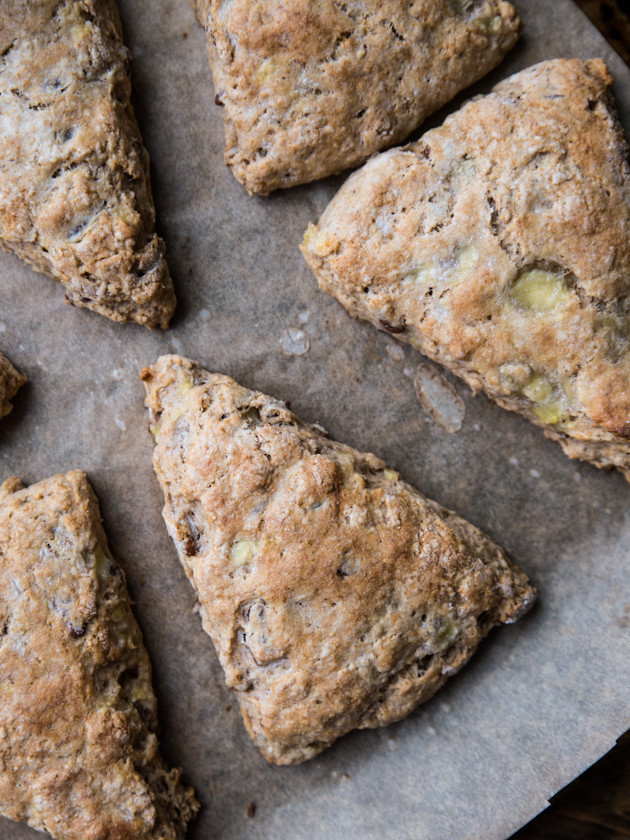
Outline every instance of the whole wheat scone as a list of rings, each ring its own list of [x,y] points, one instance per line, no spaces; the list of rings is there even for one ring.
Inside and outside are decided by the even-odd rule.
[[[176,304],[162,240],[154,232],[155,213],[148,175],[149,162],[130,103],[129,53],[124,44],[115,0],[2,0],[0,7],[0,95],[3,115],[0,125],[0,245],[63,283],[69,303],[94,310],[116,321],[135,321],[149,327],[166,327]]]
[[[4,355],[0,352],[0,418],[9,414],[13,407],[11,401],[19,389],[27,382],[27,378],[18,371]]]
[[[110,554],[101,524],[97,500],[83,472],[75,471],[44,480],[27,488],[15,477],[0,487],[0,814],[22,821],[60,840],[183,840],[187,824],[199,808],[192,789],[182,786],[179,770],[168,770],[158,751],[156,701],[151,684],[151,668],[139,628],[132,613],[123,573]]]
[[[164,518],[184,568],[198,595],[203,625],[215,644],[229,687],[237,693],[246,728],[268,761],[289,765],[313,757],[351,729],[376,727],[402,719],[464,665],[493,624],[516,621],[531,605],[536,594],[523,573],[510,563],[499,547],[465,520],[424,497],[376,457],[331,440],[320,427],[304,424],[278,400],[243,388],[228,377],[205,372],[200,366],[179,356],[166,356],[141,374],[146,386],[151,430],[155,439],[154,466],[165,495]]]
[[[264,193],[320,178],[360,164],[375,152],[401,141],[433,112],[497,65],[517,40],[521,25],[516,11],[507,0],[415,0],[411,3],[396,0],[289,0],[191,0],[206,31],[217,102],[225,106],[226,163],[250,193]]]
[[[558,60],[538,64],[500,83],[490,95],[472,101],[413,145],[381,154],[352,176],[329,205],[317,226],[309,226],[302,250],[322,289],[336,297],[353,316],[368,320],[421,350],[504,407],[525,415],[561,444],[570,457],[585,459],[600,467],[617,467],[630,479],[630,175],[627,140],[616,118],[610,90],[612,79],[602,61]]]

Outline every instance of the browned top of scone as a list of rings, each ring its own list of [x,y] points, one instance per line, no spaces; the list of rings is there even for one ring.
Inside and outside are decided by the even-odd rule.
[[[55,840],[183,840],[186,824],[198,808],[192,790],[181,786],[178,771],[168,771],[159,755],[156,734],[156,703],[151,684],[150,665],[138,626],[132,614],[122,572],[110,555],[101,525],[97,501],[83,473],[74,471],[25,488],[19,479],[8,479],[0,489],[0,814],[49,832]]]
[[[451,99],[460,90],[485,75],[515,43],[521,26],[515,9],[506,0],[416,0],[411,4],[395,0],[293,0],[287,3],[276,0],[193,0],[200,20],[207,30],[209,53],[218,101],[225,106],[226,160],[237,178],[251,192],[262,193],[316,179],[361,163],[372,153],[401,141],[429,115]]]
[[[129,53],[123,44],[116,0],[3,0],[0,6],[0,92],[3,116],[0,125],[0,244],[63,283],[69,302],[92,309],[117,321],[135,321],[150,327],[167,326],[176,302],[164,254],[164,245],[154,232],[155,215],[148,176],[148,160],[130,104]]]
[[[335,296],[354,314],[393,332],[447,366],[505,406],[521,412],[562,441],[569,452],[601,464],[630,468],[630,176],[627,141],[616,119],[610,93],[611,77],[602,61],[558,60],[538,64],[503,81],[487,96],[472,101],[415,144],[380,155],[347,181],[317,224],[308,230],[302,251],[324,290]]]
[[[204,626],[214,641],[230,687],[237,692],[246,725],[265,757],[278,763],[294,763],[312,757],[350,729],[382,725],[405,716],[463,665],[492,624],[513,621],[533,602],[534,593],[526,578],[491,540],[461,518],[425,498],[376,457],[329,439],[320,427],[305,425],[278,400],[241,387],[228,377],[209,373],[187,359],[168,355],[143,372],[155,441],[154,465],[165,494],[164,518],[183,565],[198,593]]]
[[[11,400],[17,392],[27,381],[26,377],[21,374],[1,352],[0,354],[0,418],[6,416],[12,409]]]

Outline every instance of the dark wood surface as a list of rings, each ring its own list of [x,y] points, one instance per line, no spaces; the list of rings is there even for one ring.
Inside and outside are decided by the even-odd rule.
[[[630,840],[630,731],[619,740],[618,745],[595,765],[552,799],[550,807],[538,817],[513,836],[510,840]],[[630,65],[630,0],[619,2],[615,0],[574,0],[596,25],[626,62]]]
[[[510,840],[630,840],[630,731],[619,740],[617,746],[589,770],[554,797],[549,808],[513,836]]]
[[[605,36],[616,50],[629,65],[630,63],[630,2],[621,0],[574,0],[582,9]]]

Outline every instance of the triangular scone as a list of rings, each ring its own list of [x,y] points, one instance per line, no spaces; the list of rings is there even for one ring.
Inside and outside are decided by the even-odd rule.
[[[352,729],[377,727],[401,719],[433,694],[450,675],[462,668],[493,624],[516,621],[533,602],[534,592],[523,573],[511,564],[498,546],[466,521],[422,496],[376,457],[330,440],[320,427],[303,424],[282,402],[242,387],[227,377],[209,373],[180,356],[165,356],[152,368],[143,370],[152,431],[155,438],[154,466],[165,495],[164,518],[182,563],[198,595],[204,628],[211,635],[230,686],[236,692],[247,729],[267,760],[287,765],[311,758]]]
[[[63,283],[68,302],[94,310],[116,321],[135,321],[149,327],[167,326],[176,302],[165,256],[165,247],[154,231],[155,214],[148,175],[148,160],[130,102],[129,54],[123,43],[115,0],[2,0],[0,7],[0,95],[3,109],[0,127],[0,245]]]
[[[191,0],[206,31],[217,104],[223,105],[226,131],[226,161],[236,177],[251,193],[266,193],[336,173],[364,162],[371,154],[405,139],[425,118],[496,66],[517,40],[521,25],[515,8],[505,0],[416,0],[412,4],[393,0],[290,0]]]
[[[460,376],[474,389],[481,389],[502,406],[525,415],[561,444],[569,455],[630,473],[630,176],[627,141],[616,118],[610,92],[611,78],[602,61],[556,60],[536,65],[500,83],[489,96],[473,100],[413,145],[381,154],[348,179],[316,225],[309,227],[301,250],[323,289],[338,299],[353,316],[365,319],[403,339]]]
[[[57,840],[183,840],[186,825],[199,808],[191,788],[183,787],[178,769],[169,771],[158,752],[156,702],[151,683],[151,670],[141,633],[131,611],[123,573],[112,558],[100,522],[98,502],[83,473],[76,470],[25,488],[19,479],[8,479],[0,489],[0,814],[49,832]]]
[[[26,382],[27,378],[20,373],[2,353],[0,353],[0,419],[9,414],[13,407],[11,401],[17,392]]]

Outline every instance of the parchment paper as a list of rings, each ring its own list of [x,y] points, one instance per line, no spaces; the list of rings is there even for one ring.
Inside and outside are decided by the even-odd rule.
[[[8,255],[0,255],[0,347],[31,378],[12,415],[0,425],[0,480],[17,473],[30,482],[77,466],[86,470],[98,494],[111,546],[124,565],[154,668],[165,754],[196,788],[204,810],[189,835],[194,840],[502,840],[544,808],[549,797],[599,758],[630,725],[630,486],[620,477],[570,460],[527,421],[503,411],[451,378],[467,409],[463,427],[456,435],[443,432],[417,403],[412,376],[423,358],[406,346],[401,360],[393,339],[351,319],[337,303],[320,292],[296,249],[309,220],[316,220],[343,179],[332,179],[264,199],[248,197],[223,165],[223,129],[207,66],[204,35],[185,0],[120,0],[127,42],[134,55],[135,109],[152,159],[152,173],[160,230],[167,241],[180,307],[168,333],[114,324],[94,314],[65,306],[61,288]],[[351,734],[317,759],[296,768],[269,767],[247,737],[211,645],[193,611],[194,598],[161,520],[162,497],[153,474],[139,368],[172,351],[182,352],[246,384],[286,400],[306,420],[320,422],[337,438],[382,456],[425,493],[470,519],[501,543],[540,587],[539,606],[517,626],[495,630],[471,663],[432,700],[404,722],[386,729]],[[570,0],[517,0],[527,28],[521,43],[497,72],[466,94],[486,91],[500,78],[537,61],[555,56],[605,57],[612,69],[626,127],[630,127],[630,72]],[[280,342],[287,328],[303,328],[311,348],[301,356],[284,356]],[[40,836],[0,817],[2,840]],[[246,817],[249,802],[256,803],[255,816]]]

